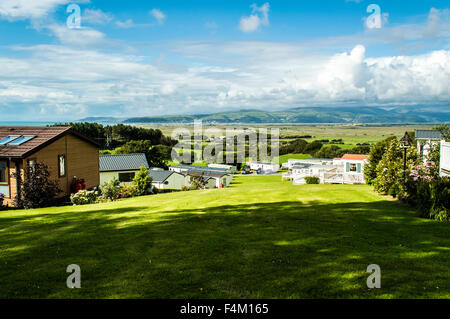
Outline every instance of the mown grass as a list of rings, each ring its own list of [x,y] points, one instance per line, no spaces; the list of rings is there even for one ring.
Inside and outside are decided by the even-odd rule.
[[[113,203],[76,207],[50,208],[31,211],[10,211],[0,213],[0,298],[450,298],[450,224],[421,219],[402,204],[377,195],[368,186],[344,185],[315,185],[295,186],[290,182],[281,183],[279,175],[258,177],[240,177],[232,187],[227,189],[176,193],[131,199]],[[66,289],[66,266],[77,263],[81,267],[82,289]],[[369,290],[366,285],[368,264],[380,264],[382,275],[382,289]]]

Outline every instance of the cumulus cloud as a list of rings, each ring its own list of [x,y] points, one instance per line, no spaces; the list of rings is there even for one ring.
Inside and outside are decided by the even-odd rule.
[[[0,3],[0,16],[9,20],[19,20],[31,18],[39,18],[48,14],[48,12],[53,11],[55,7],[62,4],[66,4],[70,2],[70,0],[46,0],[38,1],[16,0],[2,0]]]
[[[247,33],[257,31],[261,26],[265,26],[269,25],[269,16],[268,16],[270,8],[270,3],[266,3],[259,8],[256,4],[252,4],[251,9],[252,7],[252,14],[249,16],[241,18],[239,26],[240,30]]]
[[[160,10],[155,8],[150,11],[150,14],[157,20],[158,24],[163,24],[165,22],[166,18],[166,15]]]
[[[37,0],[33,1],[29,0],[0,0],[0,17],[9,20],[14,20],[37,19],[42,18],[55,10],[57,6],[62,5],[66,5],[73,2],[80,3],[86,3],[90,0],[80,0],[76,1],[66,0]]]
[[[86,27],[76,28],[71,29],[65,25],[51,24],[45,28],[52,32],[52,33],[61,43],[66,44],[81,46],[98,45],[106,41],[105,35],[101,32],[91,28]]]
[[[85,9],[82,17],[82,21],[89,24],[96,25],[102,25],[110,23],[114,18],[112,14],[103,12],[102,10],[96,9]]]
[[[21,104],[30,116],[43,119],[72,118],[78,114],[124,116],[131,114],[139,116],[188,112],[200,112],[243,107],[267,109],[316,105],[344,105],[348,103],[367,105],[413,104],[422,103],[436,105],[448,102],[450,98],[450,51],[439,50],[417,56],[394,56],[374,58],[366,58],[366,47],[358,45],[347,52],[331,55],[306,54],[297,45],[260,42],[235,42],[218,44],[180,44],[179,50],[189,54],[193,53],[215,55],[218,60],[189,67],[165,64],[163,58],[153,63],[144,62],[139,56],[101,53],[93,50],[59,46],[14,47],[14,50],[22,52],[13,58],[0,58],[0,110],[4,111],[7,106]],[[227,68],[221,65],[227,60]],[[238,56],[235,61],[229,56]],[[74,113],[72,104],[79,113]]]

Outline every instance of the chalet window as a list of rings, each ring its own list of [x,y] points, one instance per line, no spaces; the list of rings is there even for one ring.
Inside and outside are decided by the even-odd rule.
[[[8,180],[7,162],[5,161],[0,161],[0,184],[7,184]]]
[[[58,158],[58,165],[59,177],[65,177],[66,175],[66,159],[65,155],[59,155]]]
[[[132,182],[135,176],[135,173],[133,172],[129,173],[130,172],[126,173],[119,173],[119,181],[124,183],[131,182]]]

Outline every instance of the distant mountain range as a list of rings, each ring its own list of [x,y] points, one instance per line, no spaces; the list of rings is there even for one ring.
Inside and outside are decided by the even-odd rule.
[[[246,110],[223,112],[212,114],[184,115],[172,115],[152,117],[137,117],[125,119],[121,119],[112,117],[91,117],[80,120],[81,121],[104,123],[122,123],[126,124],[153,123],[191,123],[195,120],[201,120],[205,123],[230,124],[379,124],[410,124],[450,122],[450,106],[435,106],[431,107],[423,106],[403,106],[390,108],[378,107],[304,107],[294,108],[282,111],[275,111],[271,112],[258,110]]]

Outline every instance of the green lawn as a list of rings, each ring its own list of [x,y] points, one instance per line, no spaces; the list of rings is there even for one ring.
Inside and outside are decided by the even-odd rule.
[[[308,159],[313,158],[313,156],[306,154],[285,154],[287,155],[282,155],[279,157],[279,161],[280,165],[283,163],[289,162],[287,161],[290,159]]]
[[[230,189],[165,194],[90,206],[42,209],[31,211],[0,212],[0,298],[267,298],[450,298],[450,224],[421,219],[400,203],[376,195],[369,186],[319,185],[293,186],[291,182],[282,183],[280,176],[240,177]],[[366,286],[368,264],[380,264],[382,275],[382,289],[369,290]],[[65,287],[68,264],[77,264],[81,266],[82,288],[73,290]]]

